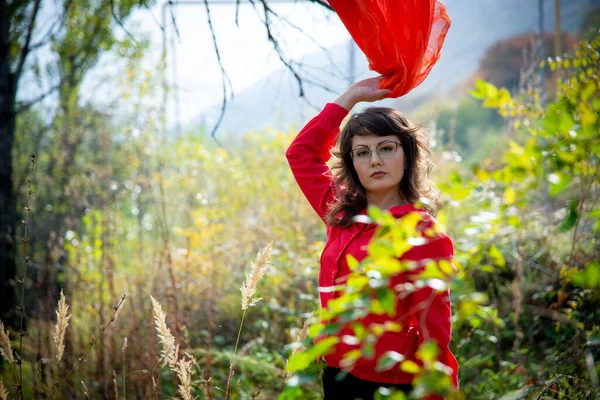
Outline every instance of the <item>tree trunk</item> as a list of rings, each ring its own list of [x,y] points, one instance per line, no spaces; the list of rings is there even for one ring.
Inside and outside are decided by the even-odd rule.
[[[14,74],[10,71],[11,66],[8,16],[6,0],[0,0],[0,318],[12,327],[12,317],[15,311],[14,293],[13,284],[16,273],[15,248],[15,232],[17,216],[16,203],[16,194],[13,187],[13,162],[12,151],[14,142],[15,126],[15,110],[16,80]]]

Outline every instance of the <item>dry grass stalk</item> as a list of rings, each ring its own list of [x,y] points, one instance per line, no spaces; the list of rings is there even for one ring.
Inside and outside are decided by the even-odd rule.
[[[256,288],[259,281],[264,275],[268,267],[271,256],[272,246],[272,242],[260,251],[259,251],[251,267],[251,271],[247,276],[246,280],[241,287],[242,301],[242,309],[247,311],[247,308],[256,304],[261,298],[255,298],[253,297],[256,292]]]
[[[0,355],[11,364],[15,362],[10,340],[8,333],[5,329],[1,320],[0,322]]]
[[[87,399],[90,399],[89,394],[88,388],[87,387],[84,381],[81,381],[81,383],[83,387],[84,393]]]
[[[127,337],[125,337],[123,341],[122,350],[122,369],[123,389],[123,399],[126,400],[126,373],[125,368],[126,370],[125,361],[125,351],[127,347],[128,343]]]
[[[191,393],[192,389],[191,379],[192,375],[192,366],[197,363],[193,356],[184,352],[188,359],[187,361],[179,357],[179,345],[175,343],[175,339],[170,330],[166,324],[166,316],[162,309],[161,305],[151,295],[152,304],[155,317],[155,324],[158,335],[162,345],[161,356],[164,365],[168,364],[171,370],[176,373],[181,383],[177,388],[183,400],[195,400]],[[156,384],[153,372],[152,381],[156,393]]]
[[[166,315],[163,311],[161,306],[151,295],[151,299],[155,318],[155,324],[158,335],[162,345],[161,356],[164,360],[162,365],[165,366],[167,363],[172,370],[176,368],[178,357],[179,345],[175,343],[175,338],[166,324]]]
[[[183,400],[193,400],[191,392],[191,383],[192,365],[192,361],[186,361],[183,359],[179,359],[176,366],[174,370],[177,374],[181,383],[178,388],[178,390]]]
[[[57,318],[57,322],[55,326],[54,342],[56,350],[56,362],[58,363],[62,358],[65,347],[64,345],[64,341],[66,330],[68,326],[68,322],[71,317],[68,313],[69,306],[66,302],[65,296],[63,291],[61,290],[60,298],[58,304],[58,308],[56,312]]]
[[[115,311],[111,319],[111,322],[117,321],[116,320],[121,311],[123,307],[122,306],[126,300],[126,298],[123,298],[121,303],[119,307],[115,307],[114,309]]]
[[[4,385],[2,381],[0,381],[0,400],[7,400],[8,398],[8,393],[5,389]]]
[[[251,270],[241,287],[242,300],[241,305],[243,312],[236,342],[230,362],[229,374],[225,394],[225,399],[227,399],[230,394],[229,390],[231,381],[233,375],[234,359],[237,349],[247,308],[255,305],[262,298],[257,298],[253,297],[256,292],[257,284],[264,275],[268,267],[272,252],[272,242],[271,242],[260,251],[259,251],[254,261],[251,266]]]
[[[27,206],[24,207],[26,214],[25,220],[21,221],[24,226],[24,233],[22,239],[24,245],[23,252],[25,256],[23,274],[21,279],[16,279],[21,288],[21,305],[16,309],[20,311],[19,346],[19,359],[18,366],[19,374],[16,386],[18,392],[17,399],[24,399],[23,390],[23,364],[22,360],[24,356],[23,351],[23,340],[26,335],[24,328],[25,324],[24,320],[25,320],[26,309],[25,304],[25,290],[28,274],[28,266],[31,259],[29,252],[29,245],[30,239],[28,235],[28,227],[32,206],[32,199],[33,189],[31,177],[27,177],[27,181],[29,185],[28,192],[28,199]],[[32,176],[36,163],[36,157],[35,153],[30,153],[30,170]]]
[[[113,380],[114,394],[114,398],[115,400],[119,400],[119,395],[117,379],[117,375],[115,370],[113,368],[112,372]]]
[[[308,330],[310,323],[310,318],[305,320],[303,327],[296,340],[296,342],[301,342],[305,340],[308,334]],[[294,355],[298,353],[303,350],[303,346],[300,345],[292,350],[292,355]],[[286,382],[290,379],[293,374],[292,372],[288,372],[286,378]],[[286,364],[287,366],[287,362],[286,360]]]

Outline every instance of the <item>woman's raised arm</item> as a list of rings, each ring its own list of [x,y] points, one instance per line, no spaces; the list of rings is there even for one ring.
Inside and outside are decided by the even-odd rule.
[[[326,163],[330,158],[330,151],[334,147],[339,131],[339,127],[344,118],[357,102],[364,101],[375,101],[384,98],[391,91],[378,89],[379,83],[382,77],[376,77],[363,80],[353,85],[333,103],[328,103],[321,112],[304,127],[286,151],[286,156],[291,169],[298,184],[311,205],[324,221],[328,208],[328,204],[332,202],[335,194],[335,187],[331,171]]]

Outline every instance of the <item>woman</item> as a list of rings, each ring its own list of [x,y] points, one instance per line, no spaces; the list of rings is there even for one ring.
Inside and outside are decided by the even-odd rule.
[[[351,255],[359,261],[367,257],[366,246],[375,232],[376,225],[362,222],[354,216],[366,213],[367,206],[376,206],[400,218],[410,212],[418,212],[421,217],[420,230],[431,232],[436,220],[425,211],[415,205],[420,198],[432,197],[427,185],[428,159],[429,150],[424,132],[411,124],[397,111],[386,108],[372,108],[351,117],[340,134],[339,127],[342,121],[357,103],[363,101],[371,102],[383,99],[391,91],[377,89],[382,76],[364,80],[353,85],[333,103],[327,104],[323,110],[305,126],[287,150],[286,156],[297,182],[310,203],[327,226],[327,239],[321,259],[319,282],[320,288],[332,287],[343,283],[350,271],[346,256]],[[414,360],[417,347],[426,340],[433,340],[438,346],[438,366],[449,375],[454,386],[458,388],[457,361],[448,348],[451,334],[449,290],[437,292],[425,287],[404,296],[397,295],[396,317],[370,314],[361,320],[365,328],[390,321],[399,323],[402,328],[400,332],[387,331],[379,337],[375,345],[375,358],[362,357],[349,366],[343,362],[345,353],[361,347],[352,341],[341,340],[332,352],[325,356],[326,367],[323,376],[323,387],[326,400],[372,399],[375,391],[381,386],[410,392],[413,376],[397,367],[384,371],[377,371],[377,359],[389,350],[403,354],[408,359]],[[423,264],[430,260],[451,260],[453,256],[452,242],[446,235],[438,233],[428,238],[425,244],[411,248],[400,258]],[[335,178],[326,163],[337,138],[338,150]],[[325,308],[330,300],[341,294],[328,290],[320,292],[321,305]],[[390,287],[412,280],[415,275],[400,274],[391,279]],[[354,335],[352,327],[346,325],[336,334],[341,338]],[[337,376],[342,369],[349,373]],[[429,396],[434,400],[440,396]]]

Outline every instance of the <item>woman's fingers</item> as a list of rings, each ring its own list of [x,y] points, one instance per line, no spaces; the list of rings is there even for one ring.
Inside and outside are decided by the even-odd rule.
[[[386,89],[382,89],[380,90],[376,90],[371,93],[369,97],[371,101],[381,100],[391,93],[391,90]]]

